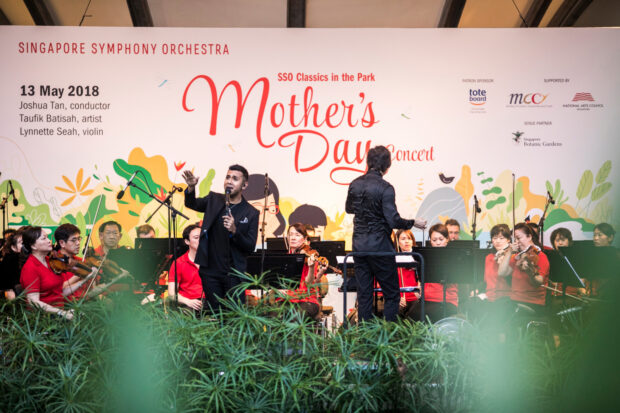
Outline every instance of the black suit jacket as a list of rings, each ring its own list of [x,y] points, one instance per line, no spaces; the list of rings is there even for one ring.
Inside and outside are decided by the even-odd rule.
[[[244,273],[247,265],[246,261],[247,255],[254,251],[257,241],[259,212],[242,197],[242,201],[232,209],[232,213],[235,220],[236,232],[230,239],[230,248],[232,263],[232,267]],[[195,260],[195,263],[206,267],[208,264],[208,240],[206,235],[211,227],[217,219],[221,219],[223,209],[225,205],[225,195],[220,193],[210,192],[206,197],[198,198],[195,197],[195,191],[188,193],[186,189],[185,194],[185,206],[198,212],[204,212],[200,241]]]
[[[395,192],[393,186],[382,178],[380,173],[370,169],[366,174],[359,177],[352,181],[349,187],[346,203],[346,213],[355,214],[354,221],[353,250],[367,252],[386,252],[395,251],[391,239],[392,229],[410,229],[415,221],[401,218],[396,208],[395,201]]]

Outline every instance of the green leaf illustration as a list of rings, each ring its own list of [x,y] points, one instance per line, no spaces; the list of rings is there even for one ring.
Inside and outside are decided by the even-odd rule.
[[[611,160],[607,160],[601,167],[597,173],[596,178],[596,183],[600,185],[601,184],[605,181],[609,174],[611,170]]]
[[[97,220],[109,214],[112,214],[117,211],[110,210],[105,207],[105,195],[99,195],[91,200],[86,214],[84,217],[85,222],[89,225],[94,224],[95,214],[97,212],[97,208],[99,204],[99,200],[101,199],[101,205],[97,214]]]
[[[553,188],[550,182],[550,181],[547,180],[545,183],[546,189],[548,191],[551,193],[553,193],[553,191],[554,193]]]
[[[136,176],[133,182],[135,184],[149,193],[149,189],[155,193],[158,193],[161,186],[154,182],[149,171],[142,167],[137,165],[132,165],[121,159],[116,159],[113,164],[115,172],[120,176],[128,180],[132,176],[134,172],[140,171]],[[144,204],[151,202],[149,196],[133,186],[130,189],[130,193],[133,198]]]
[[[612,184],[610,182],[606,182],[594,188],[592,192],[591,201],[593,202],[598,200],[602,198],[611,188]]]
[[[206,177],[200,182],[199,187],[199,196],[202,197],[206,196],[209,192],[211,188],[213,179],[215,176],[215,170],[211,168],[208,172]]]
[[[593,175],[590,170],[586,170],[582,175],[578,186],[577,195],[578,200],[584,199],[589,194],[593,184]]]

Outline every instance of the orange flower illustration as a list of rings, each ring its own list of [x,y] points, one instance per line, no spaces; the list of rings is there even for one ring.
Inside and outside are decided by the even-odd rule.
[[[174,165],[177,172],[179,171],[185,166],[186,162],[174,162]]]
[[[72,183],[70,179],[63,175],[62,177],[68,188],[65,188],[56,186],[55,189],[62,192],[68,193],[73,195],[62,202],[61,206],[67,206],[73,202],[77,195],[84,196],[91,195],[94,191],[93,189],[85,190],[90,182],[90,177],[83,182],[83,170],[81,167],[77,174],[75,184]]]

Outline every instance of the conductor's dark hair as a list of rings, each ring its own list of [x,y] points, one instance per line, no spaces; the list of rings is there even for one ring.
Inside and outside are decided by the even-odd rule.
[[[249,176],[248,172],[246,168],[238,164],[234,164],[234,165],[229,166],[228,170],[237,171],[241,172],[242,173],[244,178],[244,182],[248,182],[249,178]]]
[[[391,152],[384,146],[380,145],[372,148],[368,151],[367,158],[367,165],[369,170],[374,170],[379,172],[383,174],[391,165]]]

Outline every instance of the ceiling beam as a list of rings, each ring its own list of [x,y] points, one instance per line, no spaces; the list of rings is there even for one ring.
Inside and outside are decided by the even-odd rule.
[[[56,24],[49,9],[43,0],[23,0],[35,24],[35,25],[48,26],[52,26],[56,25]]]
[[[446,0],[444,5],[438,26],[440,28],[454,28],[458,27],[463,11],[465,6],[466,0]]]
[[[287,0],[287,27],[292,28],[302,28],[306,27],[306,0]]]
[[[552,1],[553,0],[533,0],[531,6],[530,6],[524,19],[526,21],[521,23],[521,27],[538,27],[548,8]]]
[[[134,27],[153,27],[153,22],[148,3],[148,0],[126,0],[127,4]]]
[[[11,25],[11,23],[7,17],[4,13],[0,7],[0,25]]]
[[[565,0],[560,6],[549,22],[548,27],[572,27],[578,19],[592,2],[592,0]]]

